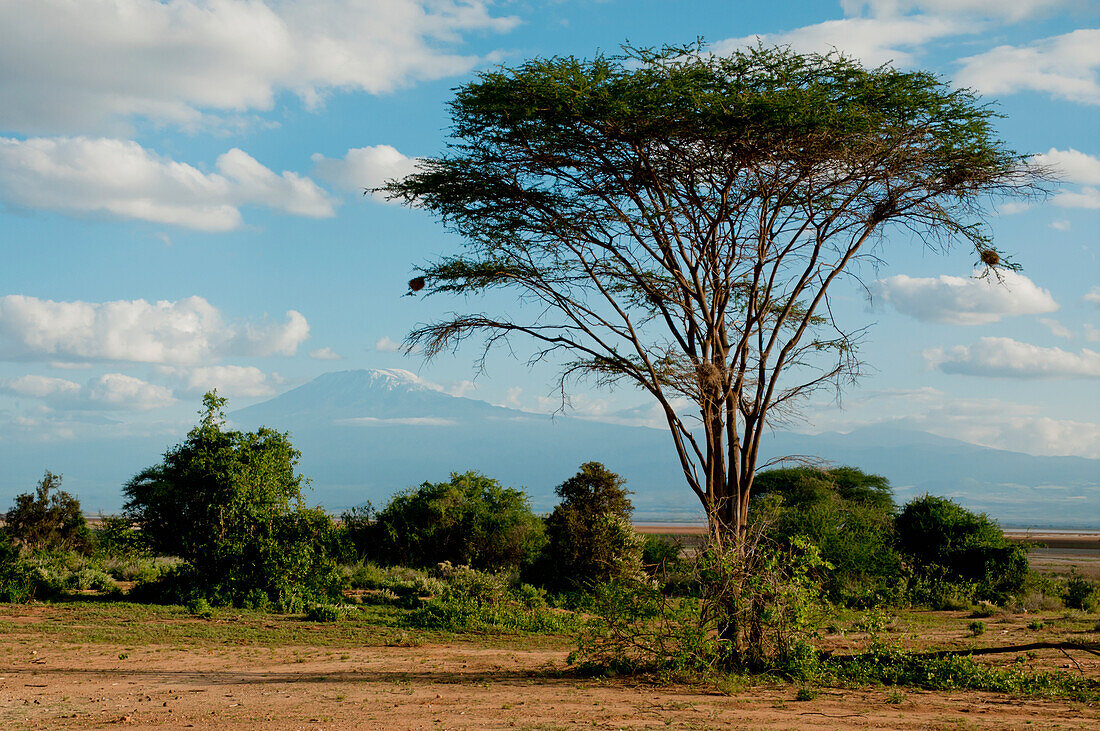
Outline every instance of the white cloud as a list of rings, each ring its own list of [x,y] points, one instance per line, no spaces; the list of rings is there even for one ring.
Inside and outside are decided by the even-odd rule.
[[[945,373],[992,377],[1027,378],[1100,378],[1100,352],[1082,348],[1081,353],[1073,353],[1055,347],[1047,348],[1017,341],[1010,338],[986,337],[971,345],[946,348],[935,348],[924,351],[924,355],[929,363]]]
[[[69,410],[108,410],[127,411],[148,410],[173,404],[175,400],[170,390],[124,374],[108,373],[92,379],[83,385],[68,380],[37,375],[28,375],[0,383],[0,390],[15,395],[39,399],[49,406]]]
[[[1090,324],[1084,324],[1084,337],[1087,342],[1100,342],[1100,329]]]
[[[1061,190],[1053,197],[1053,203],[1062,207],[1100,209],[1100,190],[1093,186],[1100,185],[1100,157],[1092,156],[1074,149],[1062,150],[1051,148],[1048,152],[1032,155],[1032,160],[1041,165],[1051,168],[1064,182],[1083,186],[1077,190]],[[1069,230],[1069,222],[1056,222],[1051,226],[1062,230]],[[1063,228],[1058,224],[1065,224]],[[1096,39],[1100,42],[1100,36]]]
[[[994,399],[972,399],[960,398],[929,387],[917,389],[888,389],[855,394],[845,401],[845,410],[837,410],[835,402],[815,404],[808,415],[819,429],[846,432],[856,428],[879,424],[891,424],[986,446],[1038,455],[1069,455],[1100,458],[1100,424],[1042,416],[1037,407]]]
[[[342,360],[344,357],[337,353],[330,347],[323,347],[325,348],[316,349],[309,352],[309,357],[318,360]]]
[[[1004,0],[841,0],[841,4],[846,14],[851,15],[860,13],[865,8],[877,16],[886,16],[899,15],[914,10],[939,14],[962,14],[1003,19],[1010,21],[1018,21],[1066,4],[1068,0],[1012,0],[1008,3]]]
[[[916,278],[905,275],[897,275],[876,281],[874,289],[875,295],[894,306],[898,311],[922,321],[959,325],[978,325],[996,322],[1007,316],[1045,313],[1057,310],[1058,306],[1049,292],[1037,286],[1025,276],[1012,272],[1003,272],[1001,282],[994,277],[967,278],[944,275],[933,278]]]
[[[1084,187],[1076,191],[1061,191],[1054,196],[1052,201],[1055,205],[1070,208],[1100,209],[1100,188]]]
[[[458,424],[456,420],[440,417],[413,417],[391,418],[362,417],[335,420],[333,423],[347,425],[373,427],[382,427],[395,425],[414,426],[454,426]]]
[[[1090,291],[1083,296],[1083,301],[1095,304],[1100,305],[1100,286],[1095,286],[1090,289]]]
[[[393,340],[387,336],[383,336],[376,341],[374,347],[376,351],[383,352],[397,352],[401,350],[401,344]]]
[[[849,18],[828,21],[776,34],[761,34],[724,40],[715,44],[713,50],[720,54],[727,54],[736,49],[761,42],[767,45],[789,45],[799,52],[825,52],[835,49],[859,59],[866,65],[875,66],[890,62],[903,66],[914,64],[922,46],[933,40],[974,31],[975,27],[972,23],[955,18],[926,15],[877,18]]]
[[[184,391],[190,394],[201,394],[216,388],[220,395],[228,397],[252,397],[272,395],[281,379],[276,376],[269,376],[258,368],[251,366],[220,365],[189,368],[167,367],[157,368],[158,372],[170,379]]]
[[[139,0],[17,0],[0,3],[0,28],[4,29],[0,52],[0,128],[29,132],[101,132],[133,117],[144,117],[187,126],[210,123],[209,114],[233,116],[272,109],[279,92],[291,91],[313,108],[334,91],[388,92],[412,83],[463,74],[485,59],[453,52],[465,33],[504,32],[518,24],[517,18],[492,16],[487,0]]]
[[[1074,149],[1062,150],[1052,148],[1045,153],[1040,153],[1032,156],[1032,160],[1041,165],[1052,167],[1065,181],[1085,185],[1100,185],[1100,157],[1093,156]]]
[[[1071,226],[1070,222],[1066,220],[1057,220],[1050,223],[1049,227],[1055,230],[1064,232],[1070,230]]]
[[[316,176],[332,185],[349,191],[362,192],[366,189],[379,187],[388,180],[403,178],[416,170],[417,160],[406,156],[387,144],[368,147],[349,149],[342,159],[329,159],[318,153],[311,156],[315,166],[313,171]],[[385,200],[382,195],[374,195],[377,200]]]
[[[309,327],[305,318],[294,310],[287,311],[285,323],[226,323],[217,309],[201,297],[151,303],[142,300],[93,303],[79,301],[58,302],[19,295],[0,296],[0,358],[15,359],[122,361],[179,364],[193,364],[235,355],[259,356],[276,355],[293,355],[302,341],[308,337]]]
[[[318,217],[334,216],[333,203],[327,194],[310,179],[288,171],[278,175],[236,147],[216,158],[217,173],[205,173],[193,166],[161,157],[132,141],[80,138],[35,138],[24,140],[0,137],[0,198],[18,207],[49,210],[69,214],[100,214],[211,231],[233,230],[242,224],[240,206],[257,205],[295,215]]]
[[[1067,339],[1073,339],[1073,333],[1066,327],[1056,320],[1051,318],[1039,318],[1039,322],[1043,325],[1055,336]]]
[[[954,80],[961,85],[974,88],[985,94],[1000,95],[1028,91],[1045,93],[1057,98],[1088,104],[1100,104],[1100,29],[1079,29],[1070,33],[1040,40],[1026,46],[1000,46],[981,54],[961,59],[962,67]]]

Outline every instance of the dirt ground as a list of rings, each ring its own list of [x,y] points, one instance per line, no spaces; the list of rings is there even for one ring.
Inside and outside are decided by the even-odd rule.
[[[43,605],[6,610],[0,621],[8,624],[0,638],[0,728],[82,729],[89,728],[312,729],[505,729],[640,728],[825,729],[848,728],[927,729],[1100,728],[1100,709],[1065,701],[1050,701],[974,692],[942,693],[888,689],[820,689],[812,700],[796,700],[797,687],[786,685],[717,688],[713,685],[659,686],[633,680],[588,680],[565,674],[568,642],[530,649],[520,637],[491,643],[443,641],[416,646],[272,645],[189,641],[176,634],[162,642],[118,643],[92,626],[47,632],[61,621],[71,625],[75,616],[64,607]],[[1005,641],[1020,629],[1008,621],[990,632]],[[833,639],[840,645],[859,641],[856,636]],[[1089,663],[1084,673],[1100,673],[1100,665]],[[1058,655],[1039,657],[1055,666]],[[143,628],[155,638],[156,626]],[[204,619],[176,619],[177,624]]]

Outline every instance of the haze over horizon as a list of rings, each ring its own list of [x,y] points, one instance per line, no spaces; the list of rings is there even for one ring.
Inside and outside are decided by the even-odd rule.
[[[87,454],[86,474],[68,473],[67,484],[76,486],[109,468],[106,457],[175,443],[193,423],[202,393],[216,386],[242,412],[335,370],[399,369],[430,390],[543,416],[561,409],[552,363],[528,366],[522,344],[492,355],[477,375],[471,347],[428,363],[400,351],[399,342],[415,325],[480,302],[402,297],[415,266],[461,246],[428,217],[361,192],[413,169],[416,157],[438,155],[446,145],[452,90],[497,63],[514,65],[534,56],[611,53],[628,39],[635,45],[685,44],[704,34],[717,53],[760,42],[809,51],[839,50],[866,63],[926,69],[975,90],[1002,112],[997,131],[1017,151],[1057,170],[1061,179],[1045,201],[989,202],[994,241],[1024,267],[1001,282],[974,278],[974,255],[961,245],[941,254],[901,235],[881,243],[882,264],[836,292],[835,315],[848,327],[870,326],[861,349],[867,373],[841,400],[816,400],[783,429],[818,436],[893,428],[1031,456],[1100,459],[1100,265],[1096,261],[1100,218],[1100,4],[1087,0],[966,0],[855,0],[775,3],[559,2],[521,4],[473,0],[332,0],[320,6],[302,0],[89,0],[0,2],[0,247],[0,508],[75,454]],[[662,426],[654,404],[632,389],[608,391],[577,384],[564,414],[621,428]],[[433,424],[370,422],[391,417],[363,414],[341,428],[433,428]],[[1065,521],[1080,512],[1065,504]]]

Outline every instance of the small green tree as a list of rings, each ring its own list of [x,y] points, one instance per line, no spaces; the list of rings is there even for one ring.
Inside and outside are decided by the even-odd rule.
[[[450,481],[438,483],[425,482],[420,487],[396,494],[374,517],[374,522],[367,529],[356,532],[363,553],[386,563],[416,566],[428,566],[447,561],[487,570],[516,569],[533,561],[545,541],[542,522],[531,510],[527,497],[522,491],[504,487],[498,481],[474,471],[452,474]]]
[[[213,391],[204,395],[200,423],[189,432],[184,442],[168,450],[161,463],[138,474],[124,487],[126,515],[137,524],[155,552],[182,557],[191,567],[190,579],[197,589],[217,601],[262,604],[265,600],[288,607],[297,596],[324,593],[332,588],[334,566],[323,550],[335,528],[329,518],[319,511],[302,508],[303,477],[295,472],[300,453],[293,447],[287,434],[263,427],[252,433],[224,429],[224,400]]]
[[[578,473],[561,484],[554,490],[562,500],[546,520],[548,543],[537,572],[541,581],[551,587],[560,590],[574,590],[598,583],[639,576],[641,566],[642,541],[633,530],[630,521],[633,509],[624,479],[596,461],[583,464]]]
[[[34,492],[17,495],[14,506],[6,513],[7,532],[12,539],[27,550],[55,549],[88,552],[92,543],[90,534],[78,500],[67,492],[60,489],[62,477],[47,470]]]
[[[974,597],[1000,602],[1022,589],[1029,570],[1026,549],[1007,540],[1002,531],[987,515],[970,512],[950,499],[926,495],[907,503],[896,519],[897,544],[918,576],[934,584],[965,584],[973,587]]]

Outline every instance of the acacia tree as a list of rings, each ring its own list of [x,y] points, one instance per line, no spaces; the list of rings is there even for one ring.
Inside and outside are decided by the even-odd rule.
[[[704,506],[716,541],[743,531],[762,433],[807,395],[824,386],[840,387],[858,374],[857,330],[847,329],[832,316],[829,292],[843,276],[858,276],[858,262],[874,256],[887,235],[905,234],[935,248],[959,239],[974,247],[988,271],[1014,267],[996,250],[982,227],[983,206],[991,197],[1035,192],[1042,175],[997,139],[991,123],[996,114],[970,91],[954,89],[930,73],[864,67],[839,55],[800,55],[788,49],[757,47],[722,58],[697,48],[627,49],[619,56],[538,59],[488,72],[459,89],[450,106],[454,133],[443,156],[421,160],[418,172],[380,188],[392,198],[431,212],[466,241],[464,250],[423,266],[409,289],[426,294],[475,294],[494,289],[513,290],[522,306],[498,312],[456,313],[409,333],[405,345],[432,357],[480,334],[486,350],[519,334],[537,343],[531,360],[560,359],[562,396],[570,378],[590,376],[600,385],[631,382],[660,403],[688,484]],[[690,419],[676,408],[686,399],[694,413]]]

